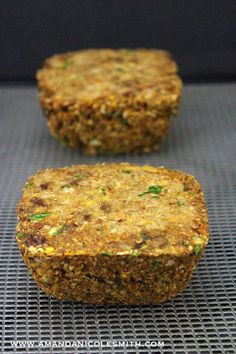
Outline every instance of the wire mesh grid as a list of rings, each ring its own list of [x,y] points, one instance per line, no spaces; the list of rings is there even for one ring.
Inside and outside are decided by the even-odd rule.
[[[1,100],[0,161],[1,171],[0,182],[1,200],[0,230],[1,236],[0,277],[2,352],[11,353],[21,352],[28,353],[146,353],[203,353],[236,353],[235,345],[236,323],[235,313],[236,305],[235,285],[236,275],[235,247],[236,225],[236,168],[235,164],[236,140],[235,100],[236,92],[236,84],[223,84],[219,85],[189,85],[185,87],[181,110],[178,118],[174,120],[169,136],[163,145],[161,153],[139,156],[97,157],[86,157],[75,151],[66,149],[50,136],[38,104],[36,88],[32,87],[1,87]],[[140,164],[162,165],[183,170],[196,176],[203,186],[209,211],[211,239],[190,284],[185,291],[174,299],[160,305],[144,306],[98,306],[67,302],[61,302],[48,297],[38,289],[20,258],[15,239],[15,228],[16,222],[15,207],[21,193],[21,189],[27,177],[39,169],[51,166],[61,166],[79,163],[94,163],[103,161],[127,161]],[[60,341],[139,341],[143,345],[139,347],[129,347],[45,348],[34,346],[30,348],[12,348],[12,341],[54,341]],[[145,346],[145,341],[164,341],[164,348]]]

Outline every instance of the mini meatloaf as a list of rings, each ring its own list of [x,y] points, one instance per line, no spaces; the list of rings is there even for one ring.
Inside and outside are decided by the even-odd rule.
[[[52,135],[65,143],[68,147],[80,147],[85,153],[91,155],[100,154],[135,153],[149,152],[159,150],[160,144],[168,132],[171,116],[177,114],[182,88],[182,83],[177,73],[177,66],[167,51],[142,49],[130,50],[125,49],[115,50],[107,49],[105,50],[85,50],[53,56],[46,61],[42,69],[38,71],[37,76],[40,93],[40,101],[44,112],[48,120],[48,125]]]
[[[24,188],[23,196],[17,207],[19,222],[17,229],[17,240],[22,257],[36,282],[46,293],[58,299],[98,304],[114,303],[137,304],[157,303],[168,300],[184,290],[187,285],[208,241],[208,229],[207,212],[201,187],[194,177],[185,173],[168,169],[122,163],[116,164],[81,165],[40,171],[29,178]]]

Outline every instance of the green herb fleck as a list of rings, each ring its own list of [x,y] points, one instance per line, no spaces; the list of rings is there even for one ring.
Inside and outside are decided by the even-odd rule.
[[[122,118],[120,122],[121,122],[122,125],[129,126],[131,125],[128,121],[127,119],[123,118]]]
[[[189,246],[189,243],[185,241],[182,241],[182,246],[187,247]]]
[[[47,276],[43,276],[43,282],[47,284],[50,284],[50,280]]]
[[[33,221],[40,221],[42,220],[49,215],[49,212],[43,212],[45,213],[33,214],[32,214],[28,216],[28,220]]]
[[[141,231],[141,238],[146,241],[147,240],[151,238],[146,234],[146,233]]]
[[[131,174],[131,170],[123,170],[122,172],[126,174]]]
[[[66,188],[71,188],[71,185],[65,184],[67,185],[63,185],[59,188],[63,188],[61,189]]]
[[[158,185],[153,185],[148,188],[148,193],[159,194],[161,191],[163,187]]]
[[[101,253],[101,256],[111,256],[112,254],[112,253],[108,251],[105,251]]]
[[[73,61],[69,59],[66,59],[64,62],[63,69],[67,69],[72,63],[73,65]]]
[[[67,224],[63,224],[65,225],[61,225],[54,227],[52,227],[52,228],[49,232],[50,235],[54,236],[60,234],[61,234],[65,231],[67,230],[68,226]]]
[[[176,204],[179,206],[181,206],[185,204],[183,201],[178,201]]]
[[[132,255],[132,256],[136,256],[135,257],[137,256],[141,256],[140,255],[139,251],[135,250],[133,250]]]
[[[26,234],[22,233],[17,233],[17,237],[19,238],[23,238],[27,236]]]
[[[99,187],[99,192],[103,194],[104,195],[106,195],[106,191],[104,187]]]
[[[154,260],[153,262],[152,260],[152,268],[156,269],[160,267],[160,263],[162,263],[158,260]]]
[[[73,177],[77,179],[77,180],[81,180],[83,176],[82,174],[78,174]]]
[[[153,186],[149,186],[147,191],[144,192],[138,195],[140,197],[147,194],[156,194],[156,195],[160,194],[161,191],[163,187],[158,185],[151,185]]]
[[[33,183],[28,182],[26,183],[24,188],[27,189],[31,189],[33,185]]]
[[[121,72],[125,72],[125,69],[122,67],[116,67],[116,71]]]
[[[201,244],[196,244],[194,247],[194,252],[196,256],[198,255],[201,249]]]
[[[183,191],[189,191],[190,189],[188,185],[189,184],[184,183],[183,186]]]

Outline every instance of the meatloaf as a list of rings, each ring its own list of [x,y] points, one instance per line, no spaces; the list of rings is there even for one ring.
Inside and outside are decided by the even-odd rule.
[[[115,164],[80,165],[40,171],[28,179],[23,191],[23,196],[18,205],[17,210],[19,222],[17,228],[17,240],[21,254],[32,276],[44,292],[58,299],[100,304],[110,303],[143,304],[156,303],[168,300],[184,290],[189,282],[208,241],[208,229],[207,212],[201,187],[194,177],[185,173],[161,167],[141,166],[126,163]]]
[[[106,49],[100,50],[99,49],[78,51],[54,56],[46,60],[42,68],[37,74],[41,105],[46,116],[51,134],[70,147],[79,147],[86,153],[91,155],[98,154],[136,153],[149,152],[159,150],[161,142],[168,132],[171,116],[177,114],[182,88],[182,83],[177,73],[177,66],[169,53],[162,50],[137,49],[133,50],[124,49],[116,50]]]

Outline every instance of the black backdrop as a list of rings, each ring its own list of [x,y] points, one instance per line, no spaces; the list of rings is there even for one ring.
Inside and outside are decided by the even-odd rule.
[[[180,67],[180,72],[185,80],[228,80],[236,79],[236,0],[115,0],[0,0],[0,43],[1,47],[0,62],[0,80],[32,80],[35,76],[35,72],[46,57],[55,53],[89,47],[111,47],[115,48],[124,47],[154,47],[168,49],[173,53]]]

